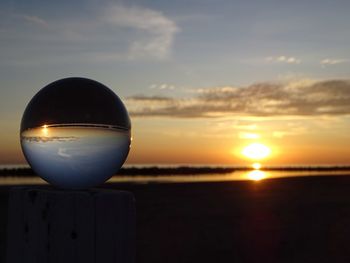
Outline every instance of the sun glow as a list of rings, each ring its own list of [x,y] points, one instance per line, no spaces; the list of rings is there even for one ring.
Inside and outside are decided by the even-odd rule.
[[[258,170],[252,170],[254,171],[250,171],[247,175],[248,179],[255,181],[259,181],[267,177],[265,172]]]
[[[42,132],[44,136],[47,136],[48,134],[48,129],[47,125],[43,125],[42,128]]]
[[[258,170],[261,168],[261,164],[259,163],[253,163],[252,166],[253,169]]]
[[[256,160],[260,160],[265,158],[269,156],[271,153],[271,149],[265,145],[260,143],[252,143],[244,148],[241,153],[246,157],[250,159]]]

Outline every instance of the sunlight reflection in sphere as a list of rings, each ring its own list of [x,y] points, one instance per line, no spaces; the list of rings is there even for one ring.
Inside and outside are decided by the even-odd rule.
[[[81,189],[96,186],[108,180],[122,166],[128,155],[131,141],[131,123],[126,109],[121,100],[110,89],[98,82],[84,78],[66,78],[54,82],[46,86],[35,95],[26,108],[22,118],[20,133],[22,150],[29,164],[38,175],[48,182],[57,187],[69,189]]]

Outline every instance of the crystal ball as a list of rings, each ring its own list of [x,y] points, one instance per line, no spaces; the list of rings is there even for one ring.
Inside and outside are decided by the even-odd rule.
[[[44,87],[34,96],[25,109],[21,122],[20,133],[21,146],[25,157],[31,167],[40,177],[54,186],[65,189],[80,189],[92,187],[102,184],[117,172],[125,161],[129,152],[131,140],[131,123],[126,108],[118,96],[111,90],[99,82],[90,79],[73,77],[58,80]]]

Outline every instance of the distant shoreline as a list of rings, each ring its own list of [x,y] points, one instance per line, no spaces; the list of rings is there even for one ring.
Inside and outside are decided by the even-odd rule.
[[[210,167],[206,166],[200,167],[185,166],[173,167],[161,167],[153,166],[151,167],[131,167],[121,168],[116,175],[121,176],[143,175],[147,176],[151,175],[155,176],[170,175],[188,175],[211,174],[221,174],[232,173],[238,171],[249,171],[254,169],[250,167]],[[323,171],[350,171],[350,166],[283,166],[278,167],[264,167],[259,170],[266,171]],[[31,168],[4,168],[0,170],[0,177],[17,176],[23,177],[28,176],[28,177],[37,175]]]

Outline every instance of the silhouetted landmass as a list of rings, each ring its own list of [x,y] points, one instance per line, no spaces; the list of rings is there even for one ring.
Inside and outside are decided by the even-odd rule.
[[[162,184],[152,183],[146,184],[114,183],[104,184],[101,188],[130,191],[135,195],[137,216],[136,263],[183,263],[190,262],[211,263],[216,262],[253,263],[257,262],[278,263],[330,263],[343,263],[350,262],[349,244],[350,240],[350,176],[317,176],[315,177],[304,177],[269,179],[257,182],[253,181],[241,181],[198,183],[166,183]],[[7,211],[8,190],[14,186],[0,186],[0,262],[5,262]]]
[[[32,169],[28,168],[5,168],[0,170],[0,176],[35,176],[36,174]]]
[[[145,175],[145,176],[180,175],[190,175],[213,174],[219,174],[232,173],[236,171],[246,171],[253,169],[250,167],[206,167],[208,166],[198,167],[185,166],[177,167],[160,167],[155,166],[151,167],[133,167],[121,168],[116,175],[119,176]],[[284,167],[265,167],[260,170],[267,171],[350,171],[350,166],[300,166]],[[19,176],[23,177],[28,176],[34,176],[37,174],[30,168],[6,168],[0,170],[0,176]]]

